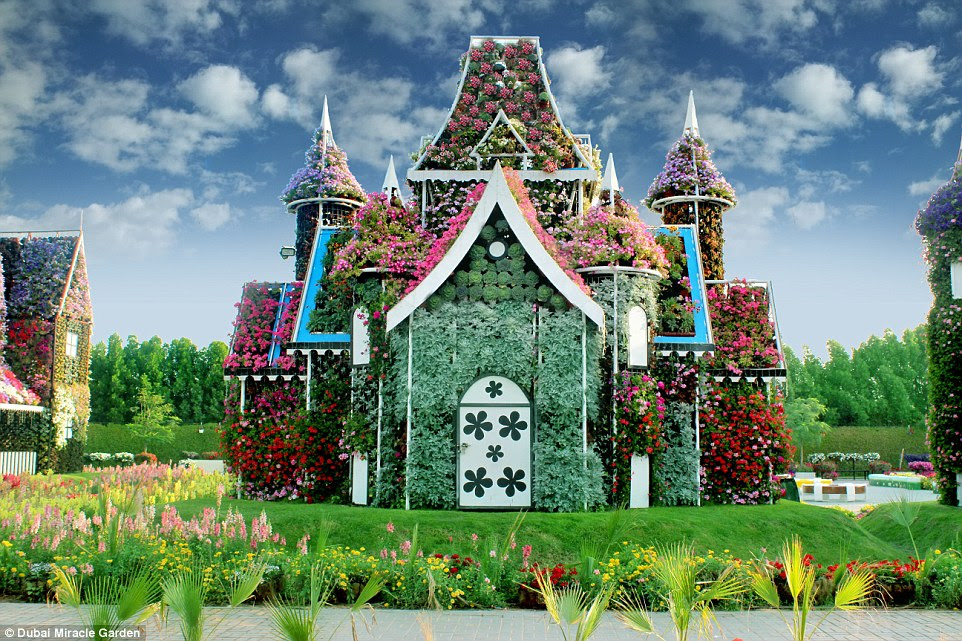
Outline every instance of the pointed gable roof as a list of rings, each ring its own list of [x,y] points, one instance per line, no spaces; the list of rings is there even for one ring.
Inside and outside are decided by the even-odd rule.
[[[564,125],[551,90],[538,37],[500,37],[472,36],[462,65],[460,82],[449,114],[441,128],[431,141],[421,152],[412,169],[454,169],[467,167],[481,131],[486,131],[498,111],[502,110],[528,130],[538,130],[538,143],[531,135],[521,136],[532,143],[534,168],[550,171],[561,168],[592,168],[593,164]],[[549,149],[561,152],[562,160],[558,164],[548,153]]]
[[[381,191],[390,195],[392,189],[400,192],[400,188],[395,167],[393,155],[391,155],[382,186]]]
[[[6,265],[6,274],[9,285],[7,293],[11,318],[38,318],[51,319],[64,313],[78,320],[92,321],[91,307],[82,232],[78,231],[60,232],[42,232],[12,232],[1,241],[6,247],[3,253],[14,260]],[[53,233],[57,235],[44,236]]]
[[[623,191],[618,180],[613,158],[613,154],[609,153],[606,166],[602,180],[601,191],[610,191],[608,192]]]
[[[700,136],[698,126],[698,124],[693,95],[693,90],[690,90],[685,123],[682,135],[689,134],[696,138]]]
[[[604,312],[563,270],[540,242],[526,220],[509,187],[501,165],[497,163],[490,176],[483,194],[474,211],[460,234],[443,258],[425,278],[396,305],[387,313],[387,330],[391,331],[406,319],[447,281],[467,254],[496,208],[499,208],[514,235],[542,274],[569,303],[578,308],[599,327],[604,324]]]

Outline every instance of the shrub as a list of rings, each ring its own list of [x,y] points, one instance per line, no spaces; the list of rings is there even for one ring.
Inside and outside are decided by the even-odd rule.
[[[880,460],[876,461],[869,462],[868,467],[870,474],[885,474],[892,470],[892,465],[885,461]]]
[[[148,463],[149,464],[156,464],[158,460],[156,455],[152,453],[146,451],[142,451],[134,456],[134,461],[138,464]]]
[[[837,466],[834,462],[827,460],[812,464],[813,470],[820,478],[835,479],[838,477]]]
[[[922,475],[927,476],[934,473],[934,467],[932,463],[927,461],[914,461],[908,464],[908,469]]]
[[[906,464],[909,464],[916,461],[930,461],[930,456],[927,452],[922,454],[904,454],[904,460]]]

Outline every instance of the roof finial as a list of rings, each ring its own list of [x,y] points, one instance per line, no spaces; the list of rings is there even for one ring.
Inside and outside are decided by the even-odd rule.
[[[321,123],[320,128],[321,130],[323,143],[322,144],[325,151],[328,145],[335,146],[331,125],[329,113],[327,96],[325,94],[324,98]]]
[[[613,193],[617,191],[622,191],[617,176],[613,158],[613,154],[609,153],[608,159],[602,179],[601,190],[611,192],[613,199]]]
[[[382,186],[382,191],[390,196],[393,190],[400,192],[400,188],[394,164],[393,155],[391,155]]]
[[[693,137],[700,137],[693,94],[693,90],[691,90],[689,94],[687,111],[683,135],[691,133]]]

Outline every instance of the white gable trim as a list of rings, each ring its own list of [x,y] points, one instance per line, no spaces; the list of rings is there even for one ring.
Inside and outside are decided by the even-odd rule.
[[[491,124],[482,138],[469,154],[470,157],[474,158],[479,169],[483,159],[490,157],[521,157],[524,169],[528,169],[530,162],[530,158],[533,154],[531,149],[512,124],[503,110],[499,109],[497,116]],[[524,152],[508,154],[490,154],[482,156],[479,151],[491,136],[496,128],[500,124],[506,125],[516,141],[522,146]]]
[[[501,165],[497,163],[490,176],[483,194],[467,224],[444,257],[420,284],[387,313],[387,330],[391,331],[407,318],[444,284],[461,263],[490,217],[496,206],[500,206],[501,211],[509,226],[528,255],[548,281],[573,305],[579,309],[600,328],[604,323],[604,312],[564,271],[542,245],[525,219],[507,184]]]

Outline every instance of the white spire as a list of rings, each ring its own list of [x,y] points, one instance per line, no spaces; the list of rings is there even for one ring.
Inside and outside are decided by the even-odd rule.
[[[601,190],[611,192],[612,196],[615,191],[623,191],[619,183],[616,172],[613,158],[613,154],[609,153],[609,154],[602,180]]]
[[[325,150],[328,145],[335,146],[331,125],[329,113],[327,96],[325,94],[324,98],[322,116],[320,128],[322,133],[323,147]]]
[[[396,190],[400,194],[400,188],[394,164],[393,155],[391,155],[382,186],[382,191],[390,196],[392,194],[392,190]]]
[[[687,111],[683,135],[690,132],[694,137],[699,137],[699,132],[694,100],[693,91],[690,91],[688,101]]]

